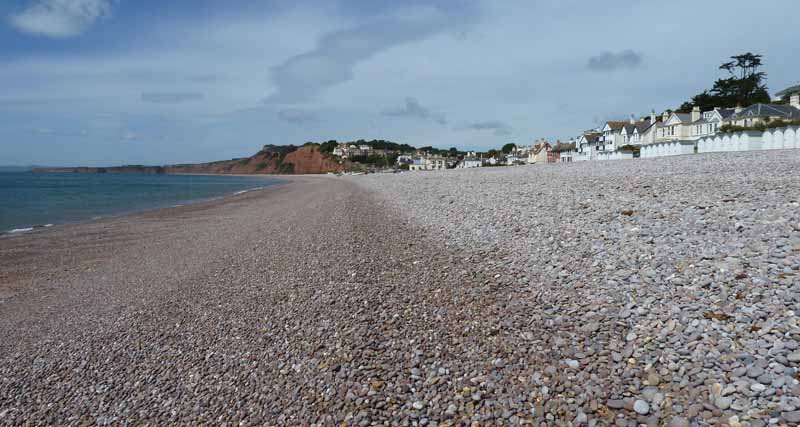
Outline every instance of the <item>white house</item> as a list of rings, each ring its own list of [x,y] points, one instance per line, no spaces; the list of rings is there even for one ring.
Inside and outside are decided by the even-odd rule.
[[[440,156],[423,156],[414,158],[411,164],[409,164],[409,171],[434,170],[443,170],[447,168],[447,163],[445,158]]]
[[[455,168],[471,168],[482,167],[482,159],[478,158],[474,156],[465,156],[458,164]]]
[[[714,135],[718,132],[724,121],[733,115],[736,110],[732,108],[716,108],[711,111],[703,112],[702,117],[698,120],[691,123],[691,139],[694,140]]]
[[[600,143],[597,147],[596,151],[612,151],[625,144],[621,144],[621,137],[620,135],[623,129],[628,122],[622,121],[607,121],[601,129],[601,136],[598,138]]]
[[[578,139],[576,144],[577,156],[574,156],[575,161],[592,160],[603,144],[601,140],[602,133],[595,131],[585,131]]]

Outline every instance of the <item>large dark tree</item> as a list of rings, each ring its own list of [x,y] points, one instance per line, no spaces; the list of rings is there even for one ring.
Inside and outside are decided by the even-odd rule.
[[[508,154],[515,150],[516,149],[516,145],[513,143],[506,143],[501,149],[501,150],[504,154]]]
[[[712,110],[716,107],[725,107],[730,108],[739,105],[745,107],[757,103],[770,103],[770,97],[765,83],[766,79],[766,73],[758,70],[762,65],[762,55],[748,53],[732,56],[732,60],[721,65],[719,69],[729,72],[729,78],[720,78],[714,84],[713,88],[696,95],[689,101],[682,104],[678,112],[690,112],[694,106],[699,106],[702,111]]]

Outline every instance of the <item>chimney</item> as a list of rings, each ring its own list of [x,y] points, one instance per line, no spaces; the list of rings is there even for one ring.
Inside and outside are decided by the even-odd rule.
[[[699,106],[695,106],[692,110],[691,115],[691,122],[695,122],[700,120],[701,116],[701,111]]]
[[[651,110],[650,119],[650,123],[651,125],[655,123],[656,123],[656,114],[654,110]]]
[[[736,114],[740,113],[743,109],[743,107],[739,104],[737,104],[734,111]]]
[[[800,92],[796,92],[790,95],[790,105],[795,108],[800,109]]]
[[[669,118],[670,114],[668,111],[664,111],[662,115],[662,122],[666,123]]]
[[[635,124],[636,122],[635,116],[636,115],[632,114],[630,116],[630,124]]]

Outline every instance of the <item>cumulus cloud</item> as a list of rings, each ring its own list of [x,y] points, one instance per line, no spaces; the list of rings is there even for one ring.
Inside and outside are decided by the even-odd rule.
[[[97,20],[111,15],[113,0],[35,0],[26,9],[9,17],[10,24],[19,31],[26,33],[50,37],[59,38],[74,36],[83,32]]]
[[[498,136],[506,136],[511,134],[513,129],[509,124],[499,121],[493,120],[495,121],[488,121],[472,123],[463,126],[458,129],[484,131],[486,130],[493,131],[494,134]]]
[[[294,124],[301,124],[314,123],[319,122],[319,118],[317,114],[313,112],[303,110],[293,109],[286,109],[278,112],[278,118],[284,121]]]
[[[445,114],[431,111],[431,110],[420,105],[417,99],[410,97],[405,99],[405,106],[398,109],[385,111],[382,115],[397,117],[408,117],[426,120],[430,119],[440,124],[445,125],[447,122]]]
[[[322,36],[313,50],[290,58],[282,64],[272,67],[269,72],[277,90],[265,100],[269,103],[293,103],[312,100],[315,96],[327,88],[354,79],[354,66],[382,51],[396,46],[424,39],[451,27],[456,21],[435,8],[421,8],[398,15],[383,17],[353,28],[332,32]]]
[[[200,100],[204,98],[203,93],[183,92],[159,92],[155,93],[141,93],[141,100],[145,102],[170,104],[168,103],[180,103]]]
[[[638,53],[632,50],[624,50],[619,52],[612,52],[608,51],[589,58],[587,64],[587,68],[594,71],[608,71],[620,69],[631,69],[639,67],[643,61],[642,56]]]

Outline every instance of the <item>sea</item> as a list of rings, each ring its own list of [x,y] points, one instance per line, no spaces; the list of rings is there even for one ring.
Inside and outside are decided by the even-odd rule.
[[[229,196],[278,184],[281,180],[262,176],[256,177],[193,175],[61,173],[36,173],[29,171],[0,172],[0,234],[29,232],[41,228],[168,207],[172,207]]]

